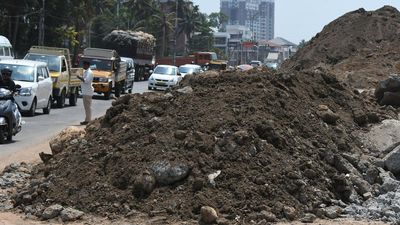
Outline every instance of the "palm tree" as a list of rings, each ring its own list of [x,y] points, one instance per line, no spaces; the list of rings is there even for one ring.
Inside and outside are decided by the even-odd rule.
[[[174,31],[174,24],[173,22],[175,18],[175,13],[165,13],[161,11],[158,11],[158,13],[153,15],[157,24],[157,21],[160,26],[161,24],[162,36],[162,44],[160,56],[165,56],[166,42],[167,34]]]

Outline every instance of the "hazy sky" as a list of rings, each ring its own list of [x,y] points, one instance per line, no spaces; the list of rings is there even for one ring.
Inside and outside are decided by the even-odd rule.
[[[282,37],[294,43],[299,43],[302,39],[309,40],[317,33],[321,31],[325,25],[346,13],[360,8],[364,8],[367,10],[375,10],[385,5],[390,5],[400,10],[400,0],[275,0],[275,37]],[[220,2],[219,0],[193,0],[194,4],[199,5],[201,11],[206,13],[219,12]]]

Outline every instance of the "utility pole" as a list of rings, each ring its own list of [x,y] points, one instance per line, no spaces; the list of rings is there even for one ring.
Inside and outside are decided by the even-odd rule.
[[[174,37],[174,41],[173,58],[173,63],[175,67],[176,65],[176,54],[177,34],[178,18],[178,1],[180,0],[175,0],[175,20]]]
[[[42,0],[42,4],[41,15],[39,23],[39,30],[38,45],[43,46],[44,44],[45,27],[44,21],[45,19],[45,0]]]

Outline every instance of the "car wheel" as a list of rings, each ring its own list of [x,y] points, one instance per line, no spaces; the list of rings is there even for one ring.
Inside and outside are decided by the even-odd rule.
[[[33,116],[35,115],[36,107],[37,107],[36,98],[35,98],[32,103],[31,107],[27,113],[28,116]]]
[[[148,90],[152,90],[152,87],[148,86]]]
[[[43,113],[46,114],[50,114],[51,106],[51,97],[50,97],[47,104],[46,108],[43,108]]]
[[[12,134],[8,134],[10,135],[7,135],[7,141],[10,142],[12,141]]]
[[[66,95],[65,97],[66,93],[65,95],[65,90],[63,90],[60,97],[59,95],[57,98],[57,107],[60,108],[64,108],[65,106],[65,101]]]
[[[5,131],[2,129],[0,129],[0,144],[3,144],[5,141]]]

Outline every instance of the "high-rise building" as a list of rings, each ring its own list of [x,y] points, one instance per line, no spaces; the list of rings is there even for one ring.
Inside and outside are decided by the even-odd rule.
[[[275,5],[274,0],[220,0],[220,12],[228,16],[228,22],[223,26],[230,25],[242,25],[247,27],[252,31],[252,40],[269,40],[274,38],[274,27],[275,9]]]

